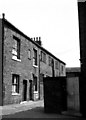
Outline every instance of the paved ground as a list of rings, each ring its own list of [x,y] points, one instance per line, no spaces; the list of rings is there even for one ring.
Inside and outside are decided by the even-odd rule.
[[[76,120],[86,120],[86,119],[83,119],[76,114],[75,114],[71,112],[71,114],[67,112],[64,112],[64,116],[63,114],[51,113],[45,113],[44,110],[44,105],[43,101],[36,101],[38,102],[28,101],[30,102],[22,103],[23,104],[10,105],[2,107],[2,113],[1,111],[2,115],[1,113],[3,119],[12,118],[10,119],[15,118],[13,119],[19,118],[17,119],[24,118],[22,119],[31,118],[55,118],[59,120],[59,119],[66,120],[66,119],[71,120],[75,119]],[[1,106],[0,108],[1,110]],[[77,116],[79,117],[76,117]]]
[[[81,118],[76,117],[72,116],[68,116],[55,113],[46,113],[44,112],[44,108],[42,107],[38,107],[25,111],[17,113],[16,113],[12,115],[3,116],[3,118],[12,118],[10,119],[15,118],[57,118],[57,120],[63,119],[64,120],[68,119],[73,120],[73,119],[77,120],[81,120]]]
[[[0,105],[0,115],[7,115],[12,114],[23,111],[29,110],[36,107],[44,106],[44,104],[43,100],[38,100],[40,101],[34,101],[24,102],[20,104],[18,104],[6,105],[2,107]]]

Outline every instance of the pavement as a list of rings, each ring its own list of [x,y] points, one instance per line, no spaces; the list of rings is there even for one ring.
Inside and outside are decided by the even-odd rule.
[[[40,101],[28,101],[22,102],[19,104],[14,104],[2,106],[0,106],[0,117],[4,115],[10,115],[18,113],[23,111],[27,111],[33,109],[33,108],[42,107],[43,109],[44,105],[44,101],[42,100],[38,100]],[[65,116],[69,116],[80,117],[81,119],[81,114],[79,112],[70,110],[68,111],[61,112],[63,113],[61,114]]]
[[[0,106],[0,116],[5,115],[13,114],[18,112],[25,111],[32,109],[36,107],[44,106],[44,104],[43,100],[38,100],[40,101],[28,101],[22,102],[19,104],[14,104],[2,106]]]

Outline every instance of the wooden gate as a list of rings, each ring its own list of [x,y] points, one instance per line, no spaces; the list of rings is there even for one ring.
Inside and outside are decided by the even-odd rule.
[[[55,77],[57,78],[51,77],[46,77],[48,78],[44,78],[43,82],[44,86],[44,111],[47,112],[52,112],[61,113],[61,112],[66,110],[67,108],[67,101],[66,86],[66,77]]]

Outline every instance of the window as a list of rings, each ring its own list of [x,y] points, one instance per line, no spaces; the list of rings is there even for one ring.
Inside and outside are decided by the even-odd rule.
[[[19,93],[19,75],[13,74],[12,77],[12,93]]]
[[[41,73],[40,76],[40,83],[43,83],[44,74]]]
[[[34,91],[37,91],[37,78],[33,73],[33,77],[34,85]]]
[[[46,63],[46,55],[42,50],[41,52],[41,61],[45,63]]]
[[[33,53],[34,51],[33,56],[33,65],[37,65],[37,50],[35,49],[33,49]]]
[[[64,66],[62,64],[61,68],[61,72],[63,75],[64,71]]]
[[[13,36],[14,42],[12,52],[13,56],[14,56],[18,59],[20,59],[20,41],[17,37]]]
[[[59,69],[59,62],[57,61],[55,61],[55,68],[58,69]]]
[[[49,66],[52,66],[52,59],[49,55]]]
[[[31,59],[31,50],[29,48],[28,53],[28,58]]]

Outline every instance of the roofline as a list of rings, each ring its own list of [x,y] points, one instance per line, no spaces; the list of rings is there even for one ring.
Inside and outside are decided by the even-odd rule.
[[[3,22],[7,25],[9,26],[7,27],[11,27],[14,31],[16,31],[24,37],[30,41],[38,47],[43,50],[47,53],[53,57],[57,60],[61,62],[65,65],[67,64],[56,57],[50,52],[44,48],[39,45],[35,42],[29,37],[22,32],[16,27],[11,23],[4,18],[2,18]]]
[[[77,2],[86,2],[86,0],[77,0]]]
[[[81,71],[81,67],[66,67],[66,73],[80,73]]]

